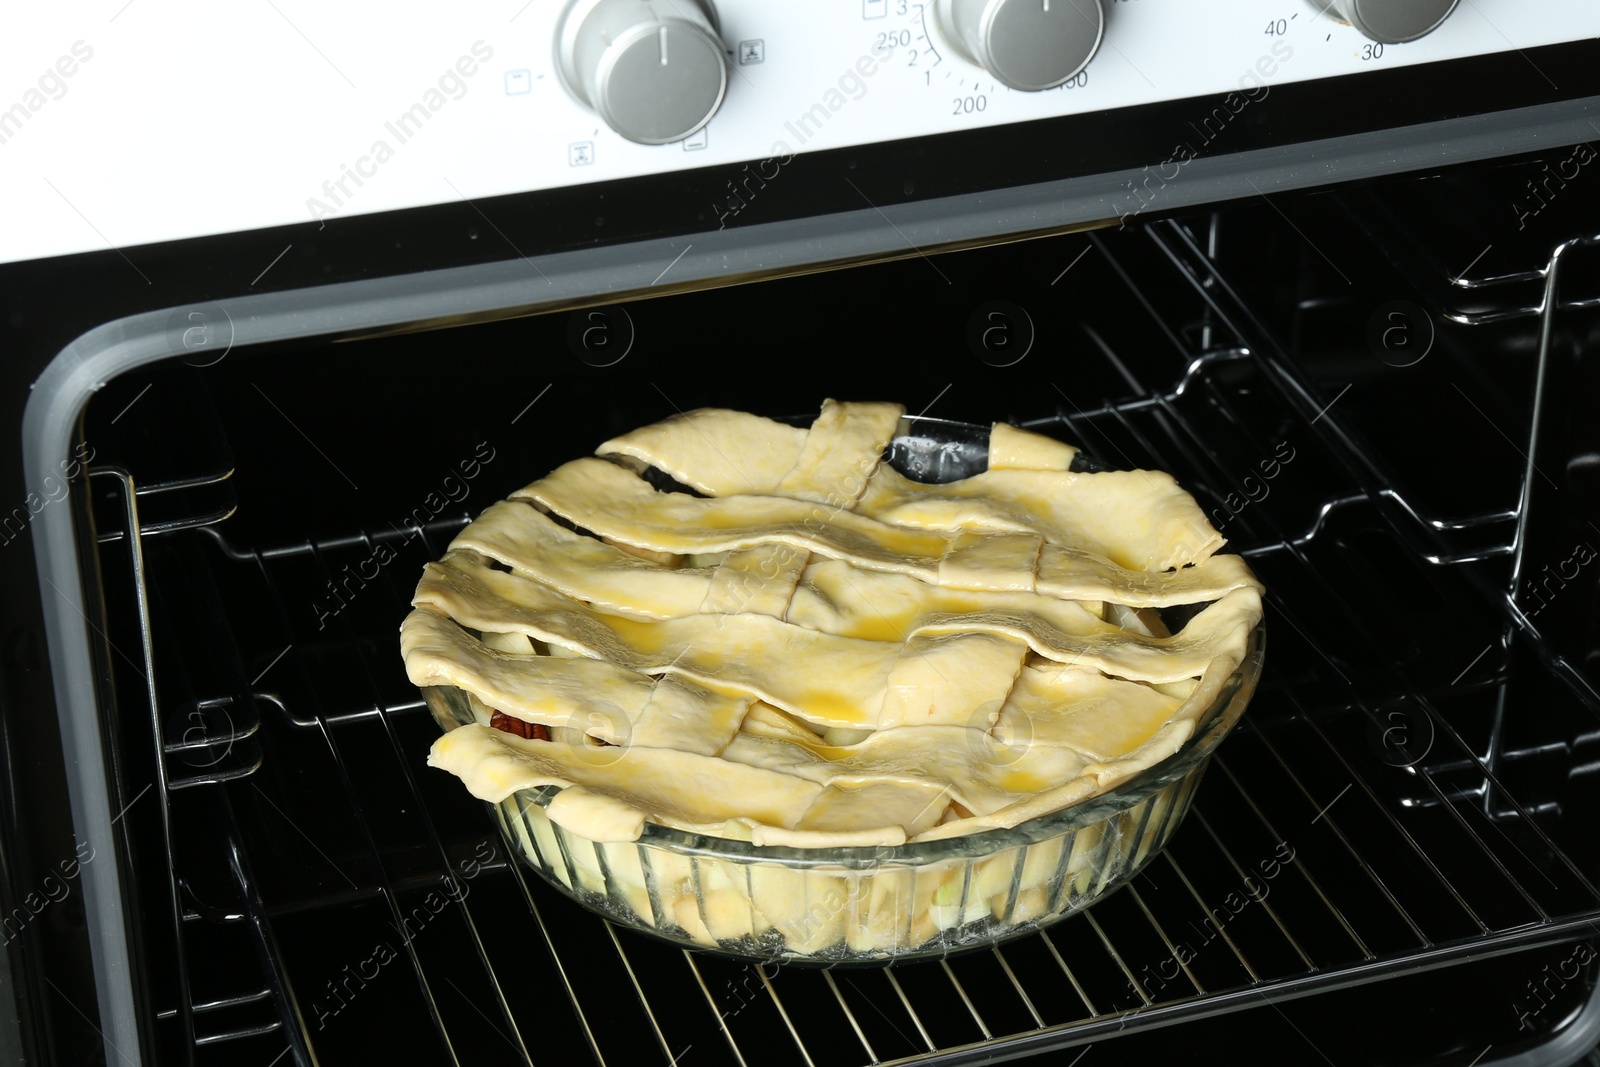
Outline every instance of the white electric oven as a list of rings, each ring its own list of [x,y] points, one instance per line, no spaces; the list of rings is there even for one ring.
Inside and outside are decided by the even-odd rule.
[[[278,0],[240,8],[114,0],[19,13],[0,47],[0,402],[13,432],[0,457],[1,926],[6,944],[0,1056],[17,1062],[466,1063],[1093,1063],[1126,1055],[1260,1063],[1567,1064],[1594,1059],[1600,790],[1598,378],[1600,11],[1588,0],[1332,0],[594,0],[330,7]],[[1271,649],[1260,689],[1164,852],[1133,882],[1083,913],[992,949],[890,968],[773,970],[672,947],[606,924],[524,869],[482,806],[424,762],[437,728],[400,665],[397,630],[421,567],[482,507],[622,430],[702,405],[801,416],[827,397],[894,400],[934,418],[1023,424],[1079,446],[1102,465],[1171,470],[1266,584]],[[1238,890],[1275,857],[1268,883]]]

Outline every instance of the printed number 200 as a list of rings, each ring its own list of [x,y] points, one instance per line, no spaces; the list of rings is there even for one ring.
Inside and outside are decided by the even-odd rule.
[[[970,114],[976,112],[982,112],[986,110],[987,102],[986,95],[979,95],[954,98],[952,115]]]

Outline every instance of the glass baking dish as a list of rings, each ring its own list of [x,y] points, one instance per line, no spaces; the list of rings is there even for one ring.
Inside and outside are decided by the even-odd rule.
[[[1257,624],[1240,665],[1227,675],[1201,682],[1216,689],[1188,741],[1176,753],[1103,794],[1009,828],[896,846],[813,849],[765,846],[648,823],[636,842],[595,842],[554,823],[545,809],[560,787],[521,790],[492,807],[511,850],[564,894],[617,924],[688,947],[744,959],[820,965],[877,964],[939,956],[1009,940],[1081,910],[1133,878],[1163,848],[1184,817],[1215,747],[1237,722],[1256,687],[1264,656],[1264,627]],[[450,687],[424,688],[426,704],[443,730],[489,719],[464,691]]]
[[[895,846],[792,848],[717,837],[648,822],[636,842],[595,842],[552,821],[546,809],[561,786],[522,790],[491,806],[513,852],[563,893],[618,924],[685,946],[737,958],[819,965],[879,964],[944,955],[1013,938],[1079,911],[1129,880],[1164,846],[1184,817],[1211,753],[1240,717],[1257,684],[1264,654],[1264,629],[1257,624],[1240,664],[1230,672],[1214,664],[1191,699],[1204,700],[1192,734],[1178,751],[1101,794],[1011,827]],[[971,476],[987,467],[988,426],[908,416],[885,454],[886,461],[913,480],[937,484]],[[426,687],[422,695],[442,730],[490,721],[490,709],[455,687]],[[1175,633],[1201,605],[1158,612]],[[1071,465],[1075,471],[1104,469],[1080,451]]]

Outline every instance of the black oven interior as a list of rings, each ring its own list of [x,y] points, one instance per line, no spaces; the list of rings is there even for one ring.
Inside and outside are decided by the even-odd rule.
[[[1592,1038],[1599,756],[1600,429],[1581,400],[1596,395],[1596,249],[1563,251],[1558,309],[1541,315],[1552,249],[1584,232],[1577,203],[1537,210],[1524,188],[1554,156],[1242,204],[1130,226],[633,301],[597,320],[585,310],[301,342],[162,364],[107,383],[81,423],[93,454],[85,556],[94,576],[122,850],[136,930],[134,983],[152,1062],[343,1062],[399,1054],[414,1062],[798,1063],[981,1062],[1068,1045],[1188,1057],[1226,1042],[1233,1062],[1466,1063],[1492,1045],[1485,1062]],[[1081,445],[1103,463],[1174,471],[1268,585],[1269,667],[1249,713],[1210,768],[1191,817],[1148,873],[1089,912],[993,951],[887,970],[767,972],[607,928],[510,861],[487,810],[423,759],[436,728],[402,671],[396,633],[420,569],[477,510],[618,431],[701,405],[804,415],[827,397],[891,400],[949,419],[1021,421]],[[1286,847],[1295,858],[1255,896],[1239,889],[1261,861]],[[99,1051],[89,1028],[60,1027],[58,1055],[72,1061]],[[467,890],[439,904],[447,873]]]

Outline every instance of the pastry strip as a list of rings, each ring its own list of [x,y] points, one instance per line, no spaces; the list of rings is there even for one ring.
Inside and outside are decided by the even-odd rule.
[[[645,622],[596,612],[579,602],[520,576],[496,571],[467,555],[452,554],[427,566],[413,602],[416,606],[434,608],[475,629],[519,632],[560,647],[646,673],[676,672],[720,688],[744,692],[819,723],[845,727],[873,727],[889,674],[904,649],[896,645],[843,638],[802,629],[763,615],[718,616],[696,615],[658,622]],[[814,664],[828,662],[828,671],[817,671]]]
[[[964,528],[1038,532],[1048,542],[1094,555],[1130,570],[1157,572],[1205,560],[1225,543],[1194,500],[1168,473],[1142,470],[1089,473],[1029,470],[991,470],[946,484],[924,485],[885,467],[878,472],[858,506],[857,512],[898,526],[935,530]]]
[[[512,494],[513,499],[533,500],[582,527],[638,547],[685,554],[732,551],[774,541],[829,555],[848,557],[878,568],[933,575],[948,539],[935,532],[901,529],[818,503],[774,496],[698,498],[683,494],[661,493],[632,473],[603,459],[585,458],[566,463],[550,475]]]
[[[664,567],[563,527],[527,503],[502,501],[491,506],[457,536],[450,547],[474,550],[576,598],[609,610],[651,618],[671,618],[703,611],[751,611],[783,617],[778,602],[790,600],[790,570],[805,551],[780,544],[760,545],[731,555],[716,569]],[[1041,611],[1064,601],[1112,598],[1134,606],[1161,606],[1212,601],[1234,588],[1259,586],[1240,556],[1219,554],[1198,565],[1163,575],[1121,570],[1106,563],[1069,558],[1058,546],[1044,545],[1038,567],[1040,597],[1033,601]],[[969,532],[958,535],[937,567],[938,586],[919,580],[925,610],[956,611],[950,602],[978,603],[963,590],[1026,588],[1027,553],[1038,541],[1034,535],[988,535]],[[822,583],[824,599],[838,599],[844,583],[871,591],[864,601],[871,607],[892,599],[882,578],[893,573],[862,569],[842,560],[816,560],[807,571],[807,584]],[[1084,582],[1073,576],[1087,567],[1117,573],[1116,583]],[[898,631],[885,625],[881,640],[901,640],[909,626],[910,606],[898,610],[902,618]],[[866,636],[813,616],[791,619],[834,632]],[[817,598],[805,587],[798,591],[796,610],[815,610]]]
[[[938,580],[939,567],[955,535],[896,527],[848,512],[834,512],[823,505],[777,497],[700,498],[657,491],[634,474],[602,459],[577,459],[513,495],[516,499],[536,501],[580,526],[638,547],[683,554],[724,552],[775,542],[849,561],[862,568],[909,574],[932,584]],[[1073,600],[1110,600],[1135,606],[1169,606],[1211,600],[1240,585],[1259,586],[1238,556],[1211,557],[1169,574],[1133,571],[1087,552],[1046,543],[1041,550],[1036,586],[1041,593]],[[959,546],[972,552],[970,539]]]
[[[1110,678],[1095,670],[1052,663],[1024,666],[1000,711],[993,732],[1013,745],[1067,745],[1094,762],[1117,758],[1140,746],[1177,713],[1184,700],[1139,683]]]
[[[650,676],[599,660],[511,654],[486,647],[451,620],[431,611],[418,609],[410,613],[401,626],[401,646],[410,682],[420,687],[452,685],[472,693],[489,706],[525,720],[555,727],[579,727],[590,695],[603,692],[614,705],[635,716],[648,704],[654,682]],[[603,736],[604,741],[618,742],[623,735]]]
[[[596,455],[628,455],[664,471],[678,481],[710,495],[771,494],[799,461],[810,431],[753,414],[726,409],[706,408],[679,414],[604,442],[596,451]],[[1002,423],[992,425],[988,446],[989,469],[1068,470],[1077,451],[1074,447],[1043,434]]]
[[[1074,447],[1046,435],[1026,430],[1004,423],[994,423],[991,428],[988,446],[988,469],[1069,470],[1077,451]]]
[[[670,569],[561,526],[525,502],[501,501],[490,506],[458,534],[449,546],[450,550],[468,549],[503,563],[515,571],[599,606],[646,617],[668,618],[695,613],[705,598],[711,574],[703,569]]]
[[[433,742],[428,763],[456,774],[474,796],[496,804],[518,790],[548,785],[580,785],[643,812],[703,823],[745,817],[776,826],[791,827],[824,790],[820,784],[779,772],[707,756],[664,749],[631,748],[616,750],[525,739],[478,724],[468,724],[450,731]],[[614,806],[608,805],[595,823],[617,825]]]
[[[1061,783],[999,809],[935,827],[918,836],[916,840],[944,838],[996,827],[1011,827],[1033,818],[1063,809],[1088,797],[1105,792],[1177,752],[1193,733],[1195,719],[1218,699],[1223,687],[1239,664],[1243,646],[1217,657],[1207,668],[1199,686],[1174,716],[1151,737],[1136,748],[1113,759],[1086,764],[1079,775],[1061,779]],[[1048,750],[1054,746],[1036,746]]]
[[[851,509],[861,496],[895,433],[905,410],[900,405],[879,403],[851,404],[828,400],[808,433],[800,457],[774,489],[772,494],[820,502],[834,508]]]
[[[915,786],[932,783],[947,785],[949,796],[973,813],[986,814],[1001,810],[1038,791],[1078,777],[1089,761],[1067,746],[1010,744],[983,730],[951,725],[909,726],[876,733],[855,746],[830,747],[819,739],[810,744],[740,731],[728,744],[723,758],[828,784],[853,787],[895,781]]]
[[[425,609],[416,609],[402,622],[401,642],[409,679],[417,686],[451,685],[471,693],[494,710],[551,727],[576,729],[614,745],[673,748],[710,756],[720,751],[740,725],[751,700],[747,697],[713,690],[681,676],[667,675],[657,678],[600,660],[505,653],[485,646],[452,621]]]
[[[814,832],[845,832],[892,828],[901,832],[902,836],[911,836],[932,828],[948,805],[949,788],[946,784],[933,781],[886,781],[830,783],[815,799],[799,821],[798,829]]]
[[[768,544],[729,553],[712,575],[699,611],[706,614],[762,614],[781,619],[786,616],[797,585],[809,559],[809,552],[784,544]]]
[[[949,724],[987,729],[996,719],[1029,650],[1025,643],[988,634],[967,632],[941,636],[913,636],[890,672],[875,726],[880,732],[908,725]]]
[[[811,563],[794,593],[787,618],[791,623],[826,632],[883,641],[904,642],[929,616],[976,615],[999,608],[1036,615],[1049,625],[1068,632],[1084,634],[1106,631],[1103,623],[1079,603],[1025,592],[986,593],[935,586],[901,574],[863,570],[841,560],[823,560]]]
[[[988,534],[971,531],[964,531],[953,539],[938,568],[938,585],[968,590],[1011,591],[1034,592],[1036,579],[1043,539],[1040,535],[1029,532],[1013,534]]]
[[[674,671],[716,686],[738,689],[812,721],[830,726],[875,728],[889,676],[900,657],[917,653],[888,642],[839,637],[759,615],[723,616],[698,615],[658,622],[645,622],[602,613],[533,581],[491,569],[480,557],[455,552],[426,567],[413,604],[431,607],[477,630],[521,632],[542,641],[647,673]],[[1201,611],[1180,633],[1164,639],[1129,633],[1082,613],[1087,621],[1080,632],[1070,632],[1031,612],[1000,610],[921,617],[907,636],[979,632],[1026,642],[1039,654],[1139,681],[1166,682],[1197,676],[1220,650],[1242,644],[1260,601],[1253,589],[1239,589]],[[815,670],[816,663],[828,663],[826,673]]]
[[[799,461],[808,431],[756,415],[725,409],[701,409],[678,415],[609,440],[596,449],[596,455],[620,454],[637,458],[661,470],[683,484],[710,495],[770,494]]]
[[[972,615],[932,616],[919,623],[916,631],[922,635],[979,631],[1026,640],[1036,653],[1059,662],[1092,668],[1117,677],[1155,683],[1174,682],[1199,675],[1214,658],[1232,649],[1242,649],[1261,614],[1260,596],[1252,588],[1240,588],[1204,608],[1180,632],[1169,637],[1153,637],[1131,633],[1103,622],[1101,631],[1084,635],[1065,631],[1032,614],[1001,609]]]

